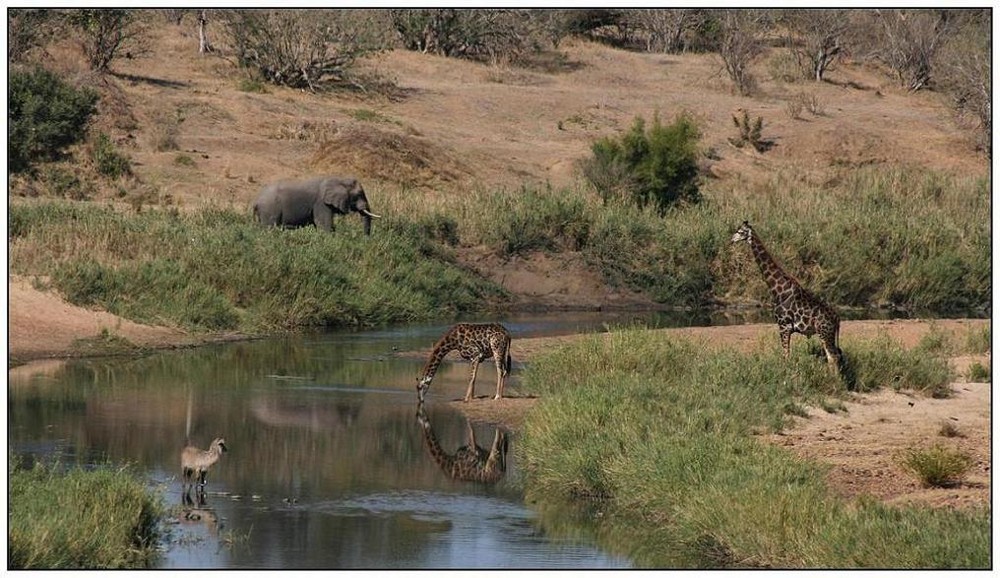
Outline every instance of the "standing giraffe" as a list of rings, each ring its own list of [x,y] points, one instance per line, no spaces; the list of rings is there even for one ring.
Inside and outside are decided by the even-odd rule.
[[[452,350],[458,350],[462,358],[471,361],[471,377],[464,401],[472,400],[477,372],[479,363],[492,357],[495,361],[497,372],[497,385],[494,399],[502,399],[506,378],[510,372],[511,362],[509,350],[511,338],[506,328],[498,323],[473,324],[469,323],[459,323],[450,328],[435,345],[424,368],[417,385],[419,402],[423,402],[425,394],[443,358]]]
[[[779,329],[784,358],[789,356],[791,335],[797,332],[808,337],[814,334],[819,335],[829,364],[838,372],[842,361],[842,353],[837,344],[839,329],[839,316],[834,309],[806,290],[792,277],[786,273],[770,255],[748,222],[744,221],[731,239],[732,243],[747,242],[750,246],[755,259],[774,298],[774,312]]]
[[[489,451],[476,444],[474,431],[470,422],[466,420],[468,440],[468,445],[459,447],[454,454],[450,454],[443,449],[434,433],[422,403],[418,403],[417,420],[423,432],[425,442],[435,463],[452,479],[485,483],[497,483],[506,473],[506,455],[508,448],[507,435],[502,429],[497,428],[492,445]]]

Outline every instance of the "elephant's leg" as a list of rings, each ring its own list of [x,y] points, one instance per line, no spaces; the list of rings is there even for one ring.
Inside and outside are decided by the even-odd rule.
[[[329,207],[323,204],[315,205],[313,212],[313,220],[316,227],[320,229],[328,232],[333,230],[332,219],[332,212]]]
[[[480,361],[477,359],[473,359],[472,362],[471,377],[467,391],[465,396],[464,401],[468,402],[472,399],[474,391],[474,385],[477,374],[478,368]]]

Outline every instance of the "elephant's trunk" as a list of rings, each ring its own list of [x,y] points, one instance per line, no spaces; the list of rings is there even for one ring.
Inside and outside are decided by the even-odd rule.
[[[364,232],[366,236],[370,236],[371,228],[371,223],[373,218],[381,218],[381,216],[370,212],[367,208],[359,209],[359,213],[361,214],[363,221]]]

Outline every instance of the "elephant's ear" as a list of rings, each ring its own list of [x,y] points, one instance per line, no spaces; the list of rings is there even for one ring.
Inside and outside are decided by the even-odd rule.
[[[336,208],[340,213],[345,214],[349,212],[352,191],[357,185],[357,181],[353,179],[335,179],[328,179],[322,182],[322,193],[323,203],[329,206]]]

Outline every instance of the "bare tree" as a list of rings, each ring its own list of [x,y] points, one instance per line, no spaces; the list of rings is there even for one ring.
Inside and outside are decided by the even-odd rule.
[[[81,33],[81,44],[91,70],[107,72],[113,60],[121,56],[128,58],[140,56],[148,51],[145,35],[146,27],[132,9],[84,9],[67,11],[68,19]]]
[[[198,19],[199,31],[199,53],[204,54],[208,52],[212,52],[214,49],[207,37],[207,29],[208,18],[207,16],[208,10],[203,9],[199,11]]]
[[[644,45],[647,52],[661,52],[674,53],[683,52],[687,47],[687,33],[695,29],[705,21],[705,12],[701,9],[682,8],[684,9],[629,9],[624,11],[624,18],[629,27]]]
[[[337,84],[360,86],[351,70],[358,58],[381,49],[380,39],[363,20],[366,15],[363,11],[341,10],[233,10],[224,12],[226,27],[238,61],[241,65],[254,70],[270,83],[315,91]]]
[[[567,13],[549,23],[540,22],[539,13],[548,11],[535,11],[523,9],[466,9],[443,8],[439,9],[390,9],[391,20],[400,40],[407,49],[446,56],[475,59],[486,58],[492,61],[502,60],[513,61],[530,51],[539,49],[543,41],[556,42],[553,25],[566,26]]]
[[[38,9],[12,9],[7,10],[8,34],[8,61],[13,63],[25,60],[32,51],[45,45],[46,40],[53,36],[53,31],[57,23],[52,10]]]
[[[822,80],[825,73],[830,70],[845,49],[845,40],[850,30],[851,24],[848,9],[796,9],[787,11],[782,15],[784,21],[788,26],[789,32],[795,36],[789,43],[801,67],[808,72],[809,76],[817,82]]]
[[[720,36],[719,53],[727,72],[740,94],[746,96],[752,94],[756,87],[756,83],[749,66],[763,53],[763,43],[761,39],[768,18],[763,11],[754,9],[725,9],[719,14]]]
[[[952,20],[951,11],[941,10],[908,10],[898,9],[884,10],[878,9],[875,13],[881,26],[882,44],[877,56],[894,70],[902,86],[913,92],[929,86],[931,80],[932,64],[936,53],[946,41]]]
[[[981,139],[981,145],[987,152],[991,152],[992,114],[990,30],[991,26],[991,16],[987,10],[964,11],[949,41],[938,54],[936,81],[937,87],[947,95],[956,111],[963,116],[972,118],[977,125]]]

